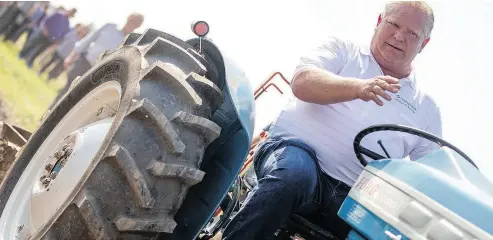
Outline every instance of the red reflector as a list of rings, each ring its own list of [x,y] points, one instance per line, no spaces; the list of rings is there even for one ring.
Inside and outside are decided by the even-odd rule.
[[[201,37],[206,35],[208,33],[209,29],[209,27],[207,23],[202,21],[201,22],[197,22],[194,26],[193,30],[196,35],[201,36]]]

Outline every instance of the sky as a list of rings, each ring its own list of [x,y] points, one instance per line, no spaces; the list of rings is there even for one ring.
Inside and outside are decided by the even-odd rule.
[[[329,36],[348,38],[359,44],[369,44],[377,18],[385,3],[384,1],[345,1],[311,0],[296,1],[276,0],[263,1],[259,0],[239,1],[212,0],[148,1],[98,1],[96,6],[94,1],[65,0],[51,2],[69,7],[75,6],[79,10],[74,22],[94,23],[96,27],[112,21],[122,27],[128,14],[135,11],[145,14],[145,23],[135,32],[142,32],[147,28],[154,28],[185,39],[194,37],[189,24],[196,20],[206,20],[210,26],[209,36],[225,54],[234,59],[242,68],[251,81],[252,86],[256,88],[273,72],[280,71],[289,79],[300,56]],[[490,150],[493,146],[493,62],[489,57],[493,55],[493,13],[493,1],[465,0],[461,1],[429,1],[435,13],[435,25],[428,45],[415,61],[419,84],[441,105],[443,126],[443,138],[462,150],[474,160],[486,177],[493,181],[493,158]],[[276,93],[270,93],[269,97],[262,97],[257,106],[257,129],[261,128],[276,115],[284,100],[275,102]]]

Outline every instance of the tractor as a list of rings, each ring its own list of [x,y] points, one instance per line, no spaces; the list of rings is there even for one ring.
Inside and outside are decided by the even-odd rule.
[[[251,146],[255,125],[255,95],[245,74],[238,65],[207,37],[209,26],[205,21],[196,21],[191,28],[197,37],[184,41],[172,35],[150,28],[141,34],[133,33],[126,36],[119,48],[107,51],[100,56],[98,63],[72,83],[68,92],[46,113],[37,129],[31,134],[18,134],[26,139],[0,184],[0,239],[207,239],[224,226],[239,207],[241,191],[255,186],[254,173],[245,174],[251,164],[248,160],[256,148]],[[363,130],[354,138],[354,151],[365,168],[339,211],[339,216],[354,228],[346,239],[493,239],[493,186],[480,172],[468,156],[446,141],[423,131],[400,125],[376,125]],[[418,161],[410,162],[383,156],[362,146],[360,142],[368,134],[381,131],[397,131],[416,135],[438,143],[443,147]],[[302,216],[292,215],[273,238],[331,239],[333,235]]]

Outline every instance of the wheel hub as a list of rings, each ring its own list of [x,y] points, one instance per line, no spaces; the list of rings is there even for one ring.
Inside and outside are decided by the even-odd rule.
[[[70,109],[45,138],[32,157],[28,159],[29,163],[23,171],[10,195],[3,211],[0,216],[0,239],[28,239],[42,231],[46,225],[64,210],[64,206],[78,189],[78,185],[82,182],[86,173],[97,161],[96,155],[104,144],[111,127],[122,96],[122,90],[120,84],[116,81],[108,81],[91,90]]]
[[[45,188],[49,188],[50,184],[55,180],[59,173],[65,165],[73,151],[73,148],[76,142],[76,134],[71,134],[61,142],[55,150],[54,153],[49,156],[48,162],[45,166],[45,170],[39,180],[41,185]]]
[[[62,205],[65,200],[80,181],[98,150],[111,126],[113,118],[109,118],[100,121],[78,130],[72,133],[61,142],[49,156],[44,168],[39,173],[38,182],[34,184],[31,195],[31,222],[35,228],[40,228],[47,220],[51,218]]]

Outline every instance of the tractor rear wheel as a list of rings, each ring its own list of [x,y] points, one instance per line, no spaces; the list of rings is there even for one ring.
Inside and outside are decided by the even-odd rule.
[[[0,238],[5,239],[100,239],[154,239],[162,232],[172,232],[176,225],[173,217],[181,205],[190,187],[200,182],[205,173],[199,169],[205,149],[220,134],[221,128],[209,119],[224,100],[221,91],[214,83],[218,79],[207,79],[215,70],[207,69],[188,44],[172,36],[149,28],[143,35],[130,33],[117,50],[105,52],[95,66],[74,82],[70,89],[53,108],[25,146],[0,187]]]

